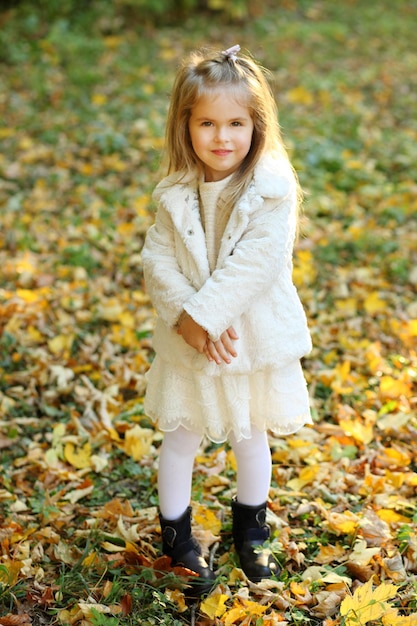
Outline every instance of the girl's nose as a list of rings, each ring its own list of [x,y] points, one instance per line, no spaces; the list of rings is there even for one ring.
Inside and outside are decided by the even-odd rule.
[[[215,139],[218,141],[227,141],[228,139],[228,132],[227,128],[223,127],[219,127],[216,132]]]

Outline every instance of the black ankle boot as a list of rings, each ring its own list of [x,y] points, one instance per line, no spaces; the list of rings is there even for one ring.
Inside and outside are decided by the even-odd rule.
[[[182,516],[174,520],[165,520],[160,513],[159,517],[161,526],[163,545],[163,553],[171,558],[173,566],[178,565],[189,569],[197,574],[197,576],[191,576],[188,582],[189,588],[184,592],[191,597],[198,597],[209,592],[214,585],[215,575],[208,565],[202,555],[200,546],[196,540],[192,535],[191,526],[191,507],[188,507]]]
[[[265,578],[271,578],[273,575],[278,576],[280,572],[280,568],[272,553],[268,548],[262,547],[265,542],[269,539],[270,533],[270,529],[266,522],[266,503],[260,506],[250,506],[239,504],[235,498],[232,502],[233,526],[233,537],[236,551],[239,557],[241,567],[251,582],[259,582]]]

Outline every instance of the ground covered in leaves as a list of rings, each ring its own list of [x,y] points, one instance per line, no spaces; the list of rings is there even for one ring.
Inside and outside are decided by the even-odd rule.
[[[288,0],[245,23],[223,23],[221,15],[189,17],[179,26],[143,24],[128,3],[93,3],[81,14],[43,15],[25,5],[0,13],[0,337],[0,621],[1,625],[58,624],[112,626],[131,624],[307,624],[328,626],[374,624],[409,626],[417,623],[417,418],[416,414],[417,262],[417,54],[414,46],[417,3],[303,1]],[[315,425],[285,439],[270,439],[274,463],[269,512],[274,550],[283,568],[280,578],[266,584],[250,585],[238,569],[231,545],[229,504],[235,477],[234,459],[226,445],[206,447],[197,460],[193,502],[196,532],[218,567],[219,585],[202,605],[188,607],[174,580],[184,572],[172,572],[159,554],[160,538],[157,518],[156,469],[160,436],[143,414],[144,377],[152,356],[153,313],[143,285],[140,254],[144,234],[154,218],[150,193],[157,181],[167,100],[174,69],[184,52],[205,43],[223,49],[238,42],[272,70],[285,137],[306,194],[303,234],[296,252],[294,276],[307,311],[315,346],[305,363]]]

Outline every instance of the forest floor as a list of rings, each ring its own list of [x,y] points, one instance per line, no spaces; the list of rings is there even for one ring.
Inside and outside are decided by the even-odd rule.
[[[0,13],[0,454],[0,625],[7,626],[61,624],[102,626],[208,624],[360,626],[366,624],[409,626],[417,624],[417,352],[417,50],[414,46],[417,2],[287,1],[249,20],[227,22],[219,15],[194,15],[178,26],[147,24],[125,3],[96,2],[78,15],[44,16],[28,3]],[[231,543],[230,500],[235,488],[235,462],[228,445],[205,445],[196,463],[193,502],[196,533],[207,550],[212,550],[220,582],[208,599],[189,607],[166,562],[159,557],[160,533],[157,515],[156,468],[161,436],[143,413],[145,374],[151,361],[154,314],[143,284],[140,253],[145,233],[155,217],[151,194],[159,178],[167,102],[175,70],[184,52],[205,45],[223,49],[238,43],[272,71],[284,137],[306,194],[301,238],[295,252],[294,277],[309,320],[315,348],[303,363],[310,391],[314,425],[286,438],[271,438],[273,474],[269,505],[274,551],[283,569],[279,579],[256,585],[248,582],[239,570]]]

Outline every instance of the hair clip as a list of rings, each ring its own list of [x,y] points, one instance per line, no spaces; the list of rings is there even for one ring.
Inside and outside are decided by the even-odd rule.
[[[222,52],[225,56],[233,61],[237,61],[237,54],[240,50],[241,49],[239,44],[237,44],[232,47],[231,47],[226,50],[222,51]]]

